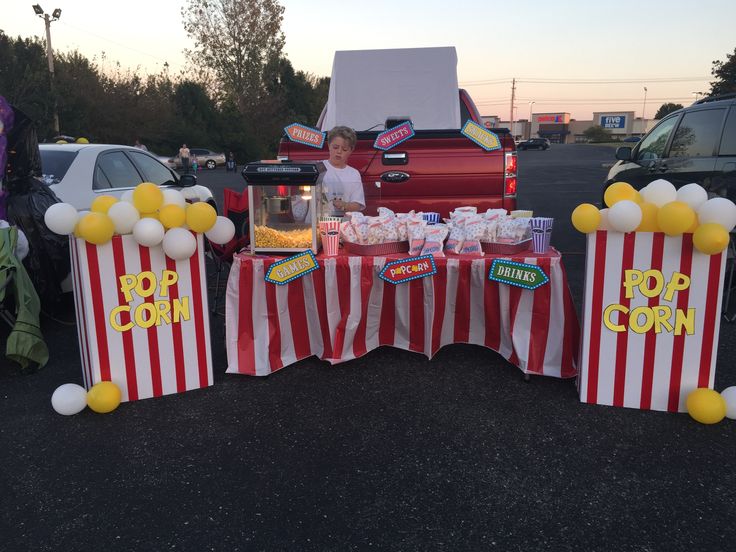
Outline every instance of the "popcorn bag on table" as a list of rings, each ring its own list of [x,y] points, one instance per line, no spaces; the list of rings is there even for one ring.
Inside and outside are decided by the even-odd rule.
[[[175,261],[165,255],[161,246],[149,247],[140,246],[131,235],[115,236],[105,245],[94,245],[72,236],[70,244],[78,334],[85,386],[89,388],[100,381],[112,381],[120,387],[124,401],[156,397],[205,387],[213,384],[203,235],[197,234],[197,251],[187,260]]]
[[[671,237],[659,232],[622,233],[600,231],[587,234],[587,248],[580,369],[578,388],[581,402],[684,413],[687,394],[697,388],[712,388],[714,383],[726,252],[706,256],[693,248],[693,234]]]

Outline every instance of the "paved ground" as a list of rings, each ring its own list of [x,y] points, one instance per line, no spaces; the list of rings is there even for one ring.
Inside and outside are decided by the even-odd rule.
[[[469,346],[448,346],[432,361],[404,351],[383,348],[337,368],[311,359],[266,378],[225,376],[222,318],[212,319],[216,385],[210,389],[125,405],[106,417],[87,411],[69,419],[53,413],[49,396],[60,383],[82,381],[74,327],[46,320],[44,328],[54,359],[38,374],[20,377],[3,365],[0,375],[0,550],[318,550],[424,550],[734,551],[736,503],[734,465],[736,421],[703,427],[686,416],[579,404],[573,382],[538,377],[525,384],[519,371],[491,351]],[[569,211],[580,201],[597,201],[611,149],[583,146],[557,146],[546,152],[520,152],[520,205],[557,217],[553,243],[563,251],[577,305],[582,297],[583,242],[568,226]],[[736,384],[734,326],[723,325],[716,388]],[[224,185],[240,186],[240,179],[221,171],[201,174],[201,181],[220,191]]]

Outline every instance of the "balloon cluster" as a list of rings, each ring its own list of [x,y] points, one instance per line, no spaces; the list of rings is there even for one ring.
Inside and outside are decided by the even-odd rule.
[[[670,236],[678,236],[684,233],[692,233],[694,247],[701,252],[710,255],[722,252],[728,245],[730,231],[736,227],[736,205],[728,199],[719,197],[709,199],[706,190],[694,182],[677,189],[667,180],[660,179],[652,182],[638,192],[626,182],[614,182],[605,190],[604,201],[607,207],[599,211],[593,204],[581,204],[572,213],[572,224],[581,233],[590,233],[599,230],[626,232],[663,232]]]
[[[73,234],[93,244],[102,245],[110,241],[115,234],[122,235],[131,234],[138,244],[148,247],[154,247],[161,244],[166,255],[175,260],[186,260],[196,251],[197,242],[192,232],[204,233],[211,242],[224,245],[234,237],[235,229],[233,222],[226,217],[218,216],[215,209],[206,202],[187,203],[183,194],[175,189],[161,189],[155,184],[146,182],[125,193],[120,200],[110,195],[100,195],[91,204],[91,212],[79,212],[71,205],[62,202],[50,206],[45,213],[44,220],[47,227],[53,232],[63,235]]]
[[[82,411],[86,406],[98,413],[109,413],[116,409],[121,401],[122,395],[119,387],[112,382],[104,381],[96,384],[87,391],[82,386],[70,383],[59,386],[54,392],[51,399],[53,409],[58,413],[64,415],[74,415]]]
[[[736,386],[732,386],[725,389],[720,393],[712,389],[702,388],[696,389],[689,393],[686,399],[686,408],[691,417],[702,424],[714,424],[720,422],[725,417],[732,419],[736,419]]]

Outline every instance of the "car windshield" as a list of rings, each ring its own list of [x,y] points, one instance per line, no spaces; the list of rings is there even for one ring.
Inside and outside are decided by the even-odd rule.
[[[46,185],[51,185],[56,184],[62,180],[77,154],[75,151],[62,151],[48,150],[40,149],[42,168],[42,179]]]

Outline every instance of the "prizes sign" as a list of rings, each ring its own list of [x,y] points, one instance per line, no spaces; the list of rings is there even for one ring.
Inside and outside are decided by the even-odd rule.
[[[309,250],[279,261],[270,266],[265,276],[265,281],[279,285],[284,285],[313,271],[319,268],[317,261],[311,250]]]
[[[501,144],[497,135],[478,124],[468,119],[460,132],[485,150],[490,151],[496,150],[501,148]]]
[[[385,151],[390,149],[414,136],[415,132],[411,123],[408,121],[379,133],[374,143],[374,148]]]
[[[685,411],[685,400],[689,392],[700,387],[713,387],[726,253],[707,256],[693,249],[691,233],[673,238],[658,232],[619,233],[601,231],[587,235],[587,248],[582,340],[578,385],[581,402],[674,412]]]
[[[424,255],[422,256],[412,257],[397,261],[393,261],[386,264],[379,274],[379,277],[385,281],[394,284],[398,284],[421,278],[428,277],[437,273],[433,255]]]
[[[291,141],[299,143],[319,149],[323,147],[325,137],[325,133],[316,129],[297,123],[292,123],[283,129]]]

